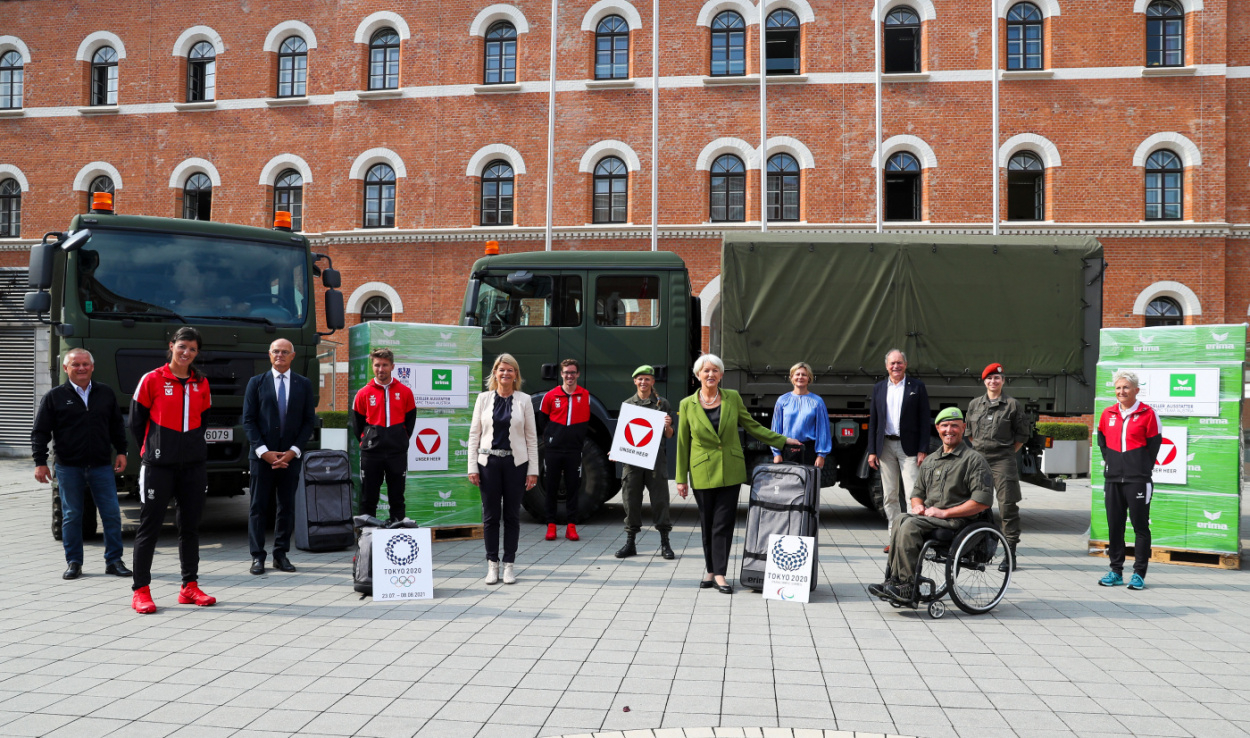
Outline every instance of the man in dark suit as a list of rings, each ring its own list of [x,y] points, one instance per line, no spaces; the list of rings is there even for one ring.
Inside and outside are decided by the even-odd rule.
[[[295,495],[301,470],[301,449],[311,439],[315,418],[315,405],[311,382],[290,370],[295,354],[292,343],[285,339],[277,339],[270,346],[271,371],[252,377],[247,386],[244,400],[243,423],[252,453],[250,467],[251,473],[249,527],[249,545],[253,560],[250,572],[256,576],[265,572],[267,518],[271,497],[276,495],[276,518],[273,561],[275,568],[285,572],[294,572],[295,568],[287,558],[294,522]]]
[[[907,360],[901,349],[891,349],[884,358],[889,378],[876,384],[872,396],[868,434],[868,460],[871,467],[880,471],[888,533],[892,533],[893,520],[901,513],[900,481],[909,496],[915,486],[920,465],[924,460],[928,450],[932,425],[927,390],[922,381],[906,376]],[[884,551],[891,549],[887,543]]]

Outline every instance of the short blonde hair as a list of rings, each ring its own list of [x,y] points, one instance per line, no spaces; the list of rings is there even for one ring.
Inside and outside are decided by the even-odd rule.
[[[1121,380],[1127,380],[1132,387],[1139,387],[1139,378],[1137,374],[1131,371],[1121,369],[1115,372],[1112,379],[1113,381],[1113,386]]]
[[[693,374],[697,376],[705,363],[710,363],[714,366],[723,374],[725,370],[723,361],[717,356],[709,352],[698,357],[693,364]]]
[[[814,373],[810,365],[805,362],[801,361],[795,364],[789,369],[788,378],[792,381],[795,372],[800,369],[804,369],[808,374],[810,379],[815,380]]]
[[[501,364],[507,364],[514,368],[516,374],[515,389],[519,389],[523,381],[520,368],[516,359],[510,353],[501,353],[495,360],[492,366],[487,382],[487,389],[492,392],[498,389],[498,383],[496,377],[496,371]]]

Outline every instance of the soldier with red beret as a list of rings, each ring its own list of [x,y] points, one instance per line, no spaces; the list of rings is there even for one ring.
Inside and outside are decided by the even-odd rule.
[[[967,437],[972,446],[986,458],[992,474],[995,494],[998,502],[1002,531],[1008,542],[1011,554],[999,568],[1004,570],[1016,567],[1016,550],[1020,537],[1020,514],[1018,505],[1022,498],[1017,457],[1020,449],[1031,435],[1031,425],[1020,403],[1015,399],[1003,393],[1004,369],[1000,363],[991,363],[982,371],[982,379],[987,391],[985,395],[971,400],[967,414]]]

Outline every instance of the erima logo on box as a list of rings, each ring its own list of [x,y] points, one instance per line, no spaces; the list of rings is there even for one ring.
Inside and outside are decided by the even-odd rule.
[[[431,373],[431,389],[438,391],[453,391],[452,371],[449,369],[433,369]]]
[[[1205,510],[1203,510],[1204,517],[1206,517],[1207,521],[1200,521],[1196,524],[1199,529],[1216,530],[1226,531],[1229,530],[1229,525],[1216,522],[1221,516],[1223,512],[1219,511],[1213,513]]]
[[[1199,421],[1200,424],[1211,425],[1229,425],[1229,420],[1221,418],[1201,418]]]
[[[1191,398],[1196,396],[1196,374],[1170,374],[1169,397],[1178,397]]]
[[[442,500],[433,502],[433,507],[437,508],[448,507],[456,507],[457,505],[456,501],[448,499],[452,496],[452,491],[438,491],[438,495]]]
[[[1232,350],[1236,348],[1235,344],[1228,343],[1224,343],[1230,333],[1219,333],[1211,332],[1211,338],[1216,343],[1206,344],[1206,350]]]

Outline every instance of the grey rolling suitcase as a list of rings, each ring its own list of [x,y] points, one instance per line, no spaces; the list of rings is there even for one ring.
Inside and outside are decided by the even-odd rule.
[[[811,589],[815,590],[818,567],[818,543],[820,470],[815,467],[792,463],[761,464],[753,470],[741,570],[739,581],[741,585],[760,592],[763,587],[769,537],[772,534],[809,536],[817,540],[812,552],[812,570]]]
[[[318,450],[305,452],[302,457],[302,469],[295,501],[295,545],[298,549],[313,552],[339,550],[351,547],[355,542],[351,505],[352,488],[348,455],[345,451]]]

